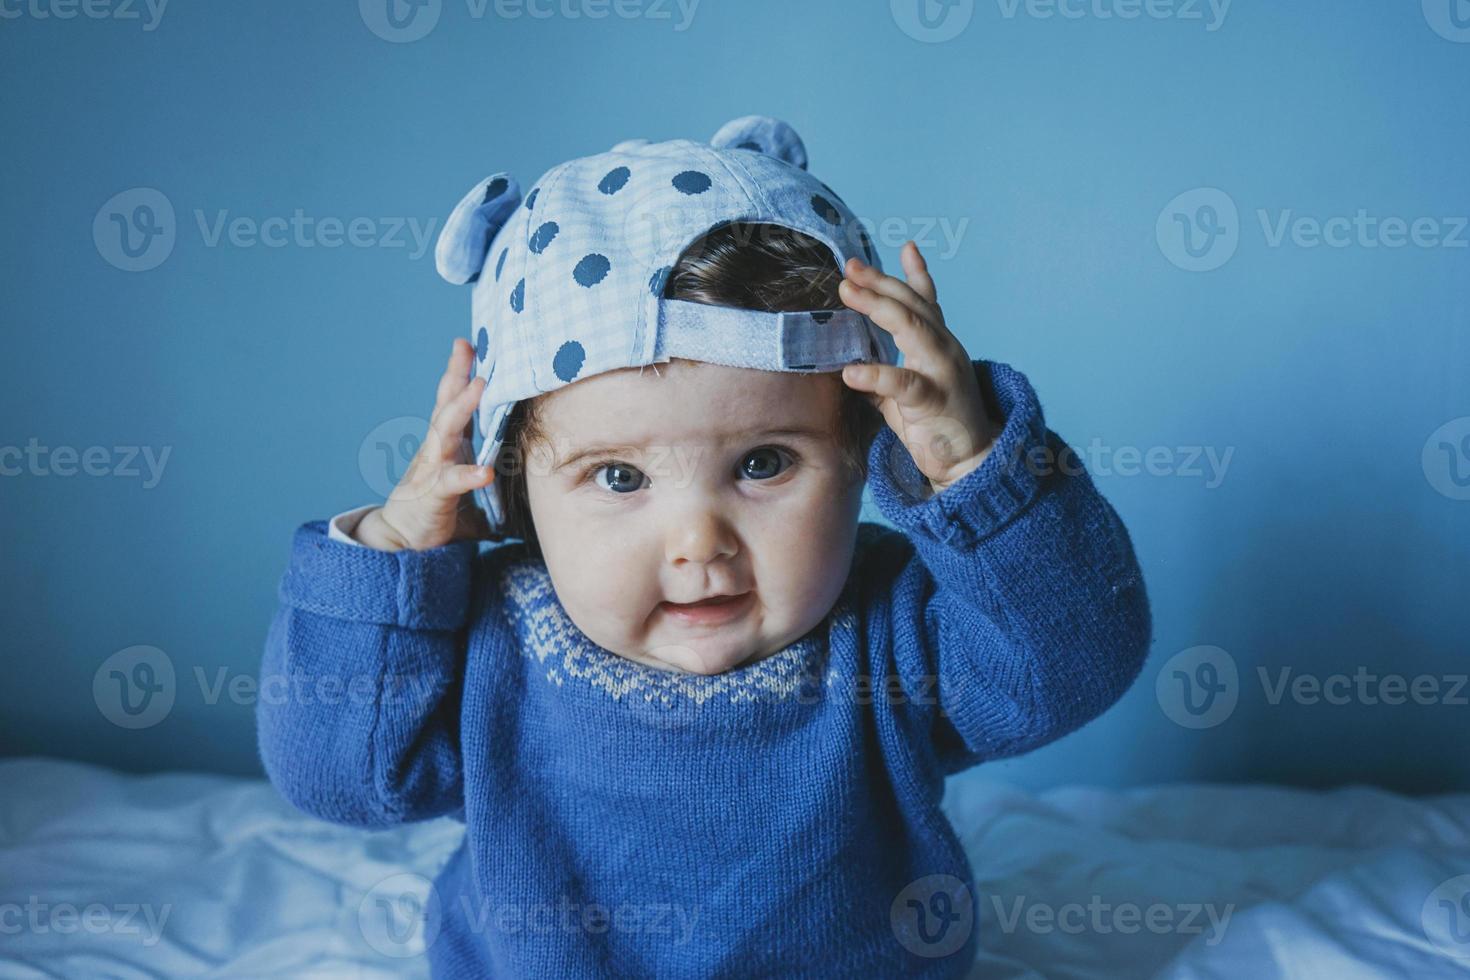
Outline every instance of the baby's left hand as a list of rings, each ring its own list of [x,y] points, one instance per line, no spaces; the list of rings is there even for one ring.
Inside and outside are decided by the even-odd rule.
[[[986,411],[972,363],[966,351],[946,326],[936,299],[935,287],[916,244],[911,241],[904,244],[900,257],[908,279],[907,283],[879,271],[856,258],[849,259],[838,291],[845,305],[864,314],[892,335],[905,360],[903,366],[880,364],[848,364],[841,376],[849,387],[864,392],[880,411],[937,494],[979,466],[989,454],[1000,428]]]

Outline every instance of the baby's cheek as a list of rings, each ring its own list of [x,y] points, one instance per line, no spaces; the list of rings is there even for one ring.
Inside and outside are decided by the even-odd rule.
[[[588,580],[585,584],[586,593],[592,600],[603,629],[620,644],[618,649],[641,647],[654,620],[654,608],[663,598],[658,579],[658,556],[645,549],[644,553],[636,553],[625,540],[621,543],[616,538],[605,550],[587,549],[580,563]]]
[[[826,506],[807,513],[768,536],[762,547],[763,555],[760,562],[769,581],[765,582],[794,615],[808,619],[824,615],[845,580],[856,532],[856,510],[844,500],[829,498]]]

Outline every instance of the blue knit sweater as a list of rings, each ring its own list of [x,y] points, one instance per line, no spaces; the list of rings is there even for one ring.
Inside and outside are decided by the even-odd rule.
[[[884,426],[869,452],[869,484],[876,506],[899,530],[864,521],[845,588],[828,618],[791,646],[751,666],[709,676],[670,673],[629,661],[596,646],[566,617],[542,564],[515,541],[482,550],[473,541],[393,554],[332,541],[321,519],[298,527],[262,661],[262,687],[284,673],[291,692],[334,689],[340,697],[295,695],[258,700],[259,746],[268,776],[293,805],[329,821],[375,828],[448,814],[466,823],[465,840],[433,883],[437,904],[424,934],[435,977],[961,976],[975,956],[979,910],[965,853],[939,806],[946,774],[1030,750],[1071,732],[1109,707],[1136,678],[1151,640],[1151,614],[1128,532],[1085,472],[1044,464],[1062,451],[1025,376],[1000,362],[972,362],[1003,431],[986,462],[936,497],[891,429]]]

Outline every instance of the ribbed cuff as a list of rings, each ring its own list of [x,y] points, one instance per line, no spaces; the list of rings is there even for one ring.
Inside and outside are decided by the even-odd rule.
[[[984,463],[936,495],[891,426],[883,425],[869,450],[869,487],[878,510],[900,530],[957,548],[970,547],[999,530],[1029,504],[1038,492],[1038,476],[1026,462],[1032,452],[1045,446],[1045,422],[1036,394],[1024,374],[1001,362],[973,360],[976,376],[988,404],[1005,423]]]
[[[294,533],[290,563],[278,587],[279,600],[293,607],[344,620],[399,626],[403,628],[449,630],[461,628],[467,618],[473,565],[478,549],[475,541],[458,541],[425,551],[405,550],[390,552],[334,541],[328,535],[328,521],[320,520],[303,523]]]

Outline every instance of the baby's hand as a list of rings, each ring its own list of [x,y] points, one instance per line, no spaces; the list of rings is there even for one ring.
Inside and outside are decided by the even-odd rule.
[[[881,412],[937,494],[979,466],[989,454],[999,427],[986,411],[971,360],[962,345],[946,327],[927,265],[912,240],[900,252],[908,283],[880,272],[856,258],[850,258],[838,290],[845,305],[868,316],[893,337],[904,358],[903,366],[880,364],[848,364],[842,371],[843,382],[864,393]]]
[[[354,532],[354,538],[381,550],[427,550],[456,540],[489,538],[489,524],[469,493],[493,481],[493,468],[472,465],[472,418],[485,383],[483,378],[468,379],[474,351],[466,339],[456,338],[446,371],[440,381],[428,432],[408,468],[383,507],[369,512]]]

